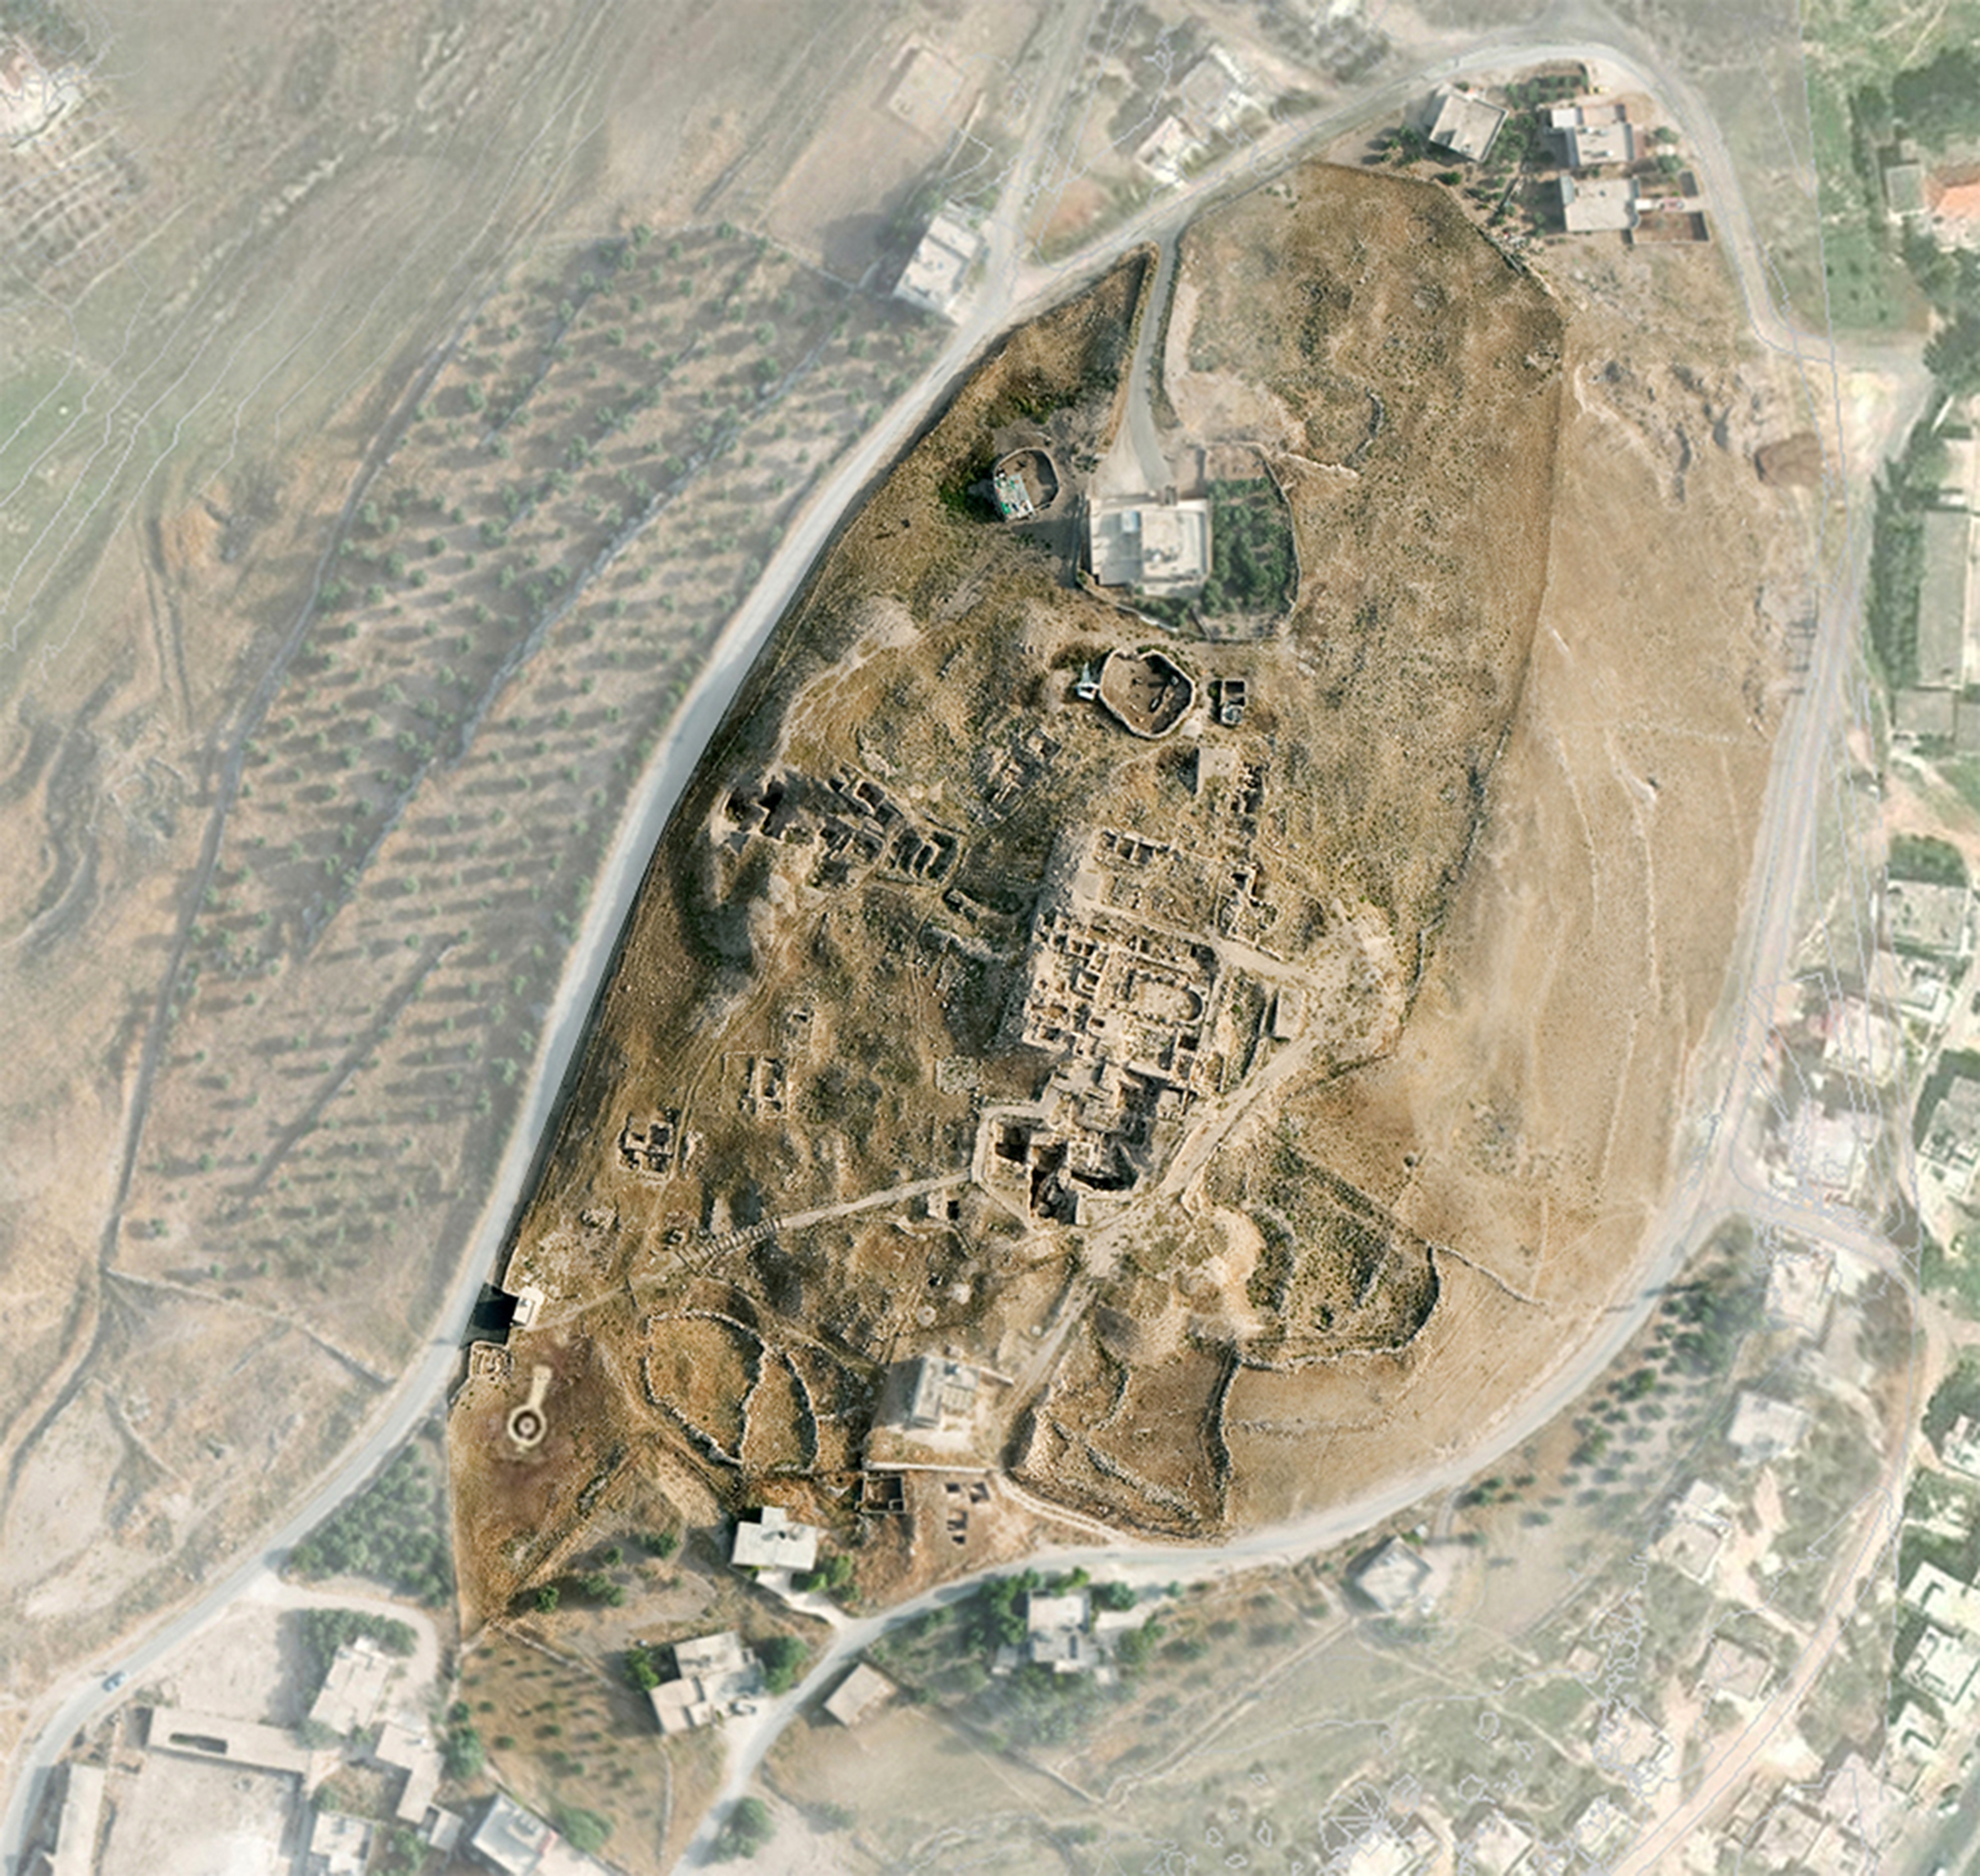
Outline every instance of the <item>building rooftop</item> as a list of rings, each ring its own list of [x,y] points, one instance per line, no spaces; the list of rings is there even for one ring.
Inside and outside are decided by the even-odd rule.
[[[983,244],[978,233],[945,208],[935,216],[895,285],[895,296],[948,318],[953,318],[970,270],[983,251]]]
[[[371,1827],[364,1818],[334,1811],[319,1811],[314,1818],[306,1862],[307,1876],[362,1876],[370,1841]]]
[[[1899,216],[1923,213],[1927,205],[1923,166],[1915,161],[1889,165],[1882,171],[1882,182],[1888,208],[1892,215]]]
[[[1730,1444],[1751,1462],[1764,1462],[1798,1449],[1808,1427],[1809,1416],[1802,1409],[1749,1389],[1738,1395],[1727,1436]]]
[[[1088,560],[1094,578],[1102,587],[1124,587],[1154,596],[1184,595],[1199,590],[1208,578],[1211,561],[1211,507],[1207,499],[1158,501],[1151,497],[1098,498],[1089,507],[1088,519]]]
[[[1480,97],[1456,88],[1443,86],[1433,94],[1425,134],[1430,143],[1473,161],[1483,161],[1487,155],[1507,117],[1507,111]]]
[[[1558,179],[1564,227],[1571,233],[1623,231],[1635,228],[1638,219],[1636,182],[1632,178],[1593,179],[1564,175]]]
[[[1942,1702],[1958,1703],[1964,1700],[1980,1668],[1980,1645],[1972,1637],[1956,1635],[1938,1626],[1927,1625],[1905,1665],[1905,1674],[1927,1694]]]
[[[1633,128],[1627,121],[1616,121],[1570,126],[1560,132],[1570,167],[1576,170],[1634,161],[1637,153]]]
[[[1970,920],[1971,894],[1965,886],[1905,880],[1892,880],[1886,890],[1885,912],[1892,939],[1898,946],[1941,956],[1964,958],[1972,950]]]
[[[148,1738],[150,1748],[167,1750],[306,1778],[312,1770],[313,1755],[291,1731],[197,1711],[160,1706],[151,1709]]]
[[[716,1723],[744,1708],[763,1691],[763,1675],[760,1663],[732,1630],[674,1643],[676,1678],[649,1690],[649,1702],[663,1733],[676,1734]]]
[[[507,1876],[533,1876],[553,1834],[550,1825],[499,1792],[493,1797],[467,1843],[470,1850]]]
[[[1444,1586],[1442,1571],[1427,1557],[1399,1538],[1392,1537],[1379,1546],[1354,1572],[1352,1579],[1354,1588],[1378,1609],[1391,1615],[1411,1610],[1428,1611],[1439,1598]]]
[[[780,1507],[764,1506],[753,1521],[746,1518],[738,1521],[733,1542],[730,1562],[735,1567],[804,1571],[814,1568],[820,1532],[815,1528],[793,1522]]]
[[[339,1645],[308,1716],[311,1721],[343,1736],[371,1725],[396,1668],[393,1658],[370,1638],[360,1638]]]
[[[63,1768],[63,1798],[57,1820],[55,1842],[47,1866],[51,1876],[90,1876],[95,1866],[95,1853],[105,1795],[106,1775],[102,1768],[71,1761]]]
[[[1177,91],[1183,117],[1201,135],[1220,135],[1229,131],[1254,104],[1248,74],[1234,57],[1220,47],[1212,46],[1184,77]]]
[[[925,1355],[917,1362],[905,1416],[906,1424],[910,1429],[932,1429],[948,1421],[966,1420],[973,1414],[980,1379],[976,1369],[945,1357]]]
[[[823,1710],[838,1723],[850,1727],[862,1722],[892,1697],[896,1690],[892,1681],[863,1661],[856,1665],[823,1703]]]

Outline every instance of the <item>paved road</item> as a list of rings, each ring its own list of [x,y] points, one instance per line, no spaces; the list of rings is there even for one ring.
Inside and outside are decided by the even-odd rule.
[[[1775,306],[1732,166],[1710,114],[1689,87],[1602,44],[1532,45],[1509,34],[1360,95],[1339,108],[1281,127],[1060,264],[1019,270],[1024,226],[1045,155],[1045,133],[1075,69],[1098,0],[1081,0],[1055,22],[1019,157],[986,231],[987,286],[979,301],[918,383],[819,486],[718,644],[626,814],[545,1029],[528,1096],[430,1347],[381,1402],[357,1447],[254,1555],[115,1662],[137,1679],[224,1608],[323,1517],[356,1492],[446,1392],[480,1284],[496,1260],[622,924],[661,830],[759,650],[859,494],[913,434],[988,338],[1138,241],[1171,235],[1210,201],[1243,188],[1297,152],[1394,111],[1437,78],[1542,59],[1583,57],[1663,98],[1693,149],[1754,327],[1766,342],[1826,369],[1838,358],[1834,348],[1796,333]],[[1626,1305],[1512,1417],[1443,1466],[1316,1518],[1242,1538],[1215,1553],[1122,1545],[1102,1558],[1166,1581],[1297,1557],[1334,1545],[1417,1499],[1451,1488],[1560,1412],[1613,1360],[1683,1259],[1744,1199],[1732,1163],[1733,1140],[1764,1071],[1764,1032],[1749,1020],[1739,1036],[1719,1139],[1707,1176],[1675,1197],[1655,1236],[1664,1248]],[[1750,984],[1777,983],[1794,944],[1796,891],[1814,830],[1819,783],[1830,760],[1856,619],[1853,580],[1825,612],[1802,706],[1782,740],[1769,792],[1752,894]],[[32,1797],[70,1739],[111,1704],[95,1675],[50,1697],[34,1714],[0,1827],[0,1859],[17,1869]],[[892,1621],[968,1594],[974,1585],[959,1582],[890,1615],[848,1626],[800,1694],[817,1688]],[[775,1705],[737,1750],[725,1797],[739,1793],[799,1696]],[[696,1843],[703,1853],[719,1811]]]

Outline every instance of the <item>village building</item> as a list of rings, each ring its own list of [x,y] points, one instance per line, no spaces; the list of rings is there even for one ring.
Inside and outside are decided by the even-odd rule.
[[[1555,108],[1550,114],[1550,125],[1564,152],[1568,168],[1579,171],[1608,165],[1626,165],[1634,161],[1639,153],[1633,126],[1619,109],[1597,113],[1578,105]]]
[[[1934,956],[1963,961],[1972,955],[1971,894],[1964,886],[1908,880],[1892,880],[1885,894],[1885,913],[1892,941],[1898,948]]]
[[[1771,1258],[1765,1302],[1766,1312],[1776,1321],[1810,1337],[1819,1337],[1824,1329],[1837,1287],[1834,1255],[1824,1248],[1791,1243],[1775,1247]]]
[[[1578,234],[1628,231],[1638,225],[1638,186],[1634,178],[1593,179],[1563,175],[1557,181],[1563,224],[1568,232]]]
[[[1676,1754],[1673,1744],[1653,1722],[1634,1707],[1619,1701],[1605,1705],[1599,1716],[1593,1737],[1592,1754],[1596,1766],[1605,1774],[1626,1780],[1633,1791],[1643,1795],[1669,1778]]]
[[[1887,1757],[1907,1791],[1915,1790],[1926,1769],[1935,1760],[1945,1736],[1945,1722],[1915,1700],[1907,1698],[1891,1722],[1887,1732]]]
[[[1953,1422],[1939,1444],[1939,1457],[1948,1469],[1968,1478],[1980,1479],[1980,1423],[1963,1415]]]
[[[1394,1536],[1385,1541],[1354,1568],[1349,1578],[1351,1586],[1377,1610],[1390,1615],[1430,1613],[1449,1586],[1445,1567]]]
[[[1592,1861],[1601,1864],[1629,1838],[1633,1830],[1630,1814],[1606,1794],[1598,1794],[1579,1811],[1569,1826],[1569,1839]]]
[[[1765,1464],[1799,1450],[1809,1425],[1809,1415],[1800,1408],[1749,1389],[1738,1395],[1727,1437],[1729,1443],[1749,1463]]]
[[[71,64],[50,71],[21,38],[0,38],[0,143],[17,148],[27,145],[69,115],[84,96],[81,69]]]
[[[1436,90],[1430,98],[1424,131],[1429,143],[1473,162],[1485,161],[1507,117],[1507,111],[1468,91],[1448,85]]]
[[[1828,1870],[1837,1868],[1844,1848],[1833,1824],[1798,1802],[1786,1801],[1776,1805],[1766,1815],[1751,1841],[1750,1858],[1758,1868],[1770,1870],[1789,1869]]]
[[[1882,185],[1888,211],[1892,218],[1899,220],[1923,214],[1926,211],[1925,173],[1922,165],[1916,161],[1907,161],[1886,165],[1882,173]]]
[[[161,1706],[150,1710],[147,1741],[151,1749],[168,1751],[307,1780],[314,1770],[314,1755],[292,1731],[198,1711]]]
[[[1927,1118],[1919,1149],[1921,1159],[1955,1199],[1963,1201],[1972,1193],[1980,1169],[1980,1079],[1957,1076],[1947,1083]]]
[[[895,284],[895,297],[949,320],[954,320],[969,275],[983,252],[983,241],[977,232],[945,207],[935,215]]]
[[[1095,581],[1101,587],[1127,588],[1154,597],[1188,596],[1200,590],[1208,578],[1211,562],[1211,507],[1208,500],[1138,497],[1097,498],[1088,506],[1087,531],[1088,567]]]
[[[797,1572],[809,1571],[815,1566],[820,1532],[815,1528],[792,1521],[780,1506],[762,1506],[754,1518],[739,1518],[732,1542],[730,1562],[734,1568]]]
[[[1929,1624],[1919,1638],[1905,1667],[1905,1677],[1931,1698],[1948,1707],[1964,1702],[1980,1670],[1980,1644],[1970,1636],[1957,1635]]]
[[[764,1678],[760,1663],[735,1632],[729,1631],[675,1643],[676,1678],[650,1689],[647,1698],[661,1731],[668,1735],[688,1732],[753,1709],[753,1702],[763,1691]]]
[[[1766,1655],[1726,1635],[1716,1636],[1699,1673],[1696,1689],[1702,1695],[1726,1698],[1750,1705],[1761,1699],[1773,1679],[1773,1665]]]
[[[973,1417],[981,1379],[977,1369],[944,1356],[924,1355],[915,1363],[903,1415],[903,1425],[912,1430],[932,1431],[958,1425],[968,1425]]]
[[[1955,1578],[1929,1561],[1922,1559],[1915,1563],[1901,1592],[1902,1601],[1938,1626],[1971,1637],[1980,1637],[1980,1591]]]
[[[1894,1020],[1872,1008],[1860,996],[1844,996],[1829,1011],[1822,1059],[1824,1067],[1832,1072],[1855,1076],[1879,1086],[1889,1082],[1903,1060],[1902,1035]]]
[[[371,1839],[371,1825],[361,1818],[334,1811],[319,1811],[314,1814],[306,1857],[306,1876],[363,1876]]]
[[[554,1834],[548,1824],[499,1792],[493,1795],[463,1847],[472,1858],[502,1876],[535,1876]]]
[[[1181,118],[1171,114],[1164,116],[1135,151],[1135,161],[1161,187],[1171,188],[1181,186],[1192,165],[1208,153],[1205,146]]]
[[[1230,52],[1213,45],[1184,76],[1177,90],[1181,116],[1200,137],[1206,138],[1228,135],[1247,112],[1256,108],[1250,75]]]
[[[1533,1833],[1494,1806],[1488,1805],[1467,1821],[1462,1836],[1470,1868],[1479,1876],[1511,1876],[1533,1848],[1536,1841]]]
[[[395,1806],[395,1816],[400,1823],[417,1827],[424,1823],[440,1783],[442,1768],[438,1750],[424,1732],[416,1732],[395,1721],[387,1721],[380,1730],[377,1742],[369,1755],[373,1763],[389,1771],[403,1772],[404,1777]]]
[[[1881,1132],[1880,1118],[1874,1110],[1845,1105],[1832,1107],[1809,1099],[1798,1107],[1782,1143],[1788,1184],[1830,1200],[1846,1199],[1859,1182]]]
[[[374,1642],[366,1637],[340,1645],[309,1713],[310,1721],[342,1737],[370,1725],[376,1717],[395,1670],[395,1661]]]
[[[898,1690],[892,1681],[864,1661],[857,1664],[823,1703],[823,1711],[839,1724],[849,1728],[860,1724],[891,1700]]]
[[[1100,1650],[1088,1630],[1091,1612],[1090,1598],[1083,1590],[1054,1596],[1033,1592],[1027,1598],[1027,1635],[1022,1657],[1032,1664],[1050,1667],[1056,1675],[1087,1672],[1100,1663]]]
[[[36,1876],[89,1876],[96,1867],[96,1853],[105,1803],[106,1775],[99,1767],[70,1761],[61,1767],[61,1802],[55,1818],[54,1842],[34,1869]]]

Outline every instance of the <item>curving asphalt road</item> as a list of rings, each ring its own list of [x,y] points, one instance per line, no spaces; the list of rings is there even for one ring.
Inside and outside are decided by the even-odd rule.
[[[666,819],[769,633],[863,491],[945,398],[957,376],[994,335],[1141,241],[1166,241],[1211,201],[1248,187],[1301,152],[1392,113],[1430,83],[1473,72],[1570,57],[1588,60],[1661,99],[1688,138],[1754,329],[1764,342],[1826,374],[1845,358],[1835,346],[1799,333],[1773,301],[1762,255],[1722,136],[1701,98],[1676,75],[1655,73],[1629,50],[1599,42],[1541,43],[1508,32],[1362,95],[1349,105],[1280,127],[1059,264],[1019,268],[1024,228],[1035,198],[1053,112],[1073,77],[1098,0],[1079,0],[1054,22],[1018,158],[987,228],[986,290],[919,382],[819,487],[717,644],[626,814],[547,1021],[526,1102],[428,1349],[383,1399],[360,1444],[254,1555],[131,1649],[42,1703],[15,1761],[9,1801],[0,1821],[0,1860],[17,1871],[39,1782],[75,1736],[114,1702],[96,1677],[115,1665],[137,1680],[244,1592],[321,1518],[356,1492],[447,1390],[479,1286],[495,1262],[626,913]],[[1832,1222],[1756,1192],[1738,1159],[1737,1135],[1765,1074],[1764,999],[1748,997],[1710,1153],[1698,1176],[1674,1196],[1653,1236],[1663,1250],[1641,1273],[1633,1299],[1515,1412],[1437,1469],[1321,1515],[1241,1538],[1215,1551],[1131,1545],[1065,1554],[1154,1582],[1194,1578],[1327,1549],[1418,1499],[1451,1488],[1553,1418],[1589,1385],[1626,1343],[1670,1275],[1725,1218],[1762,1206],[1819,1238]],[[1822,777],[1833,754],[1858,614],[1854,599],[1868,541],[1856,540],[1844,558],[1847,573],[1825,607],[1802,704],[1778,745],[1749,901],[1746,983],[1765,990],[1782,981],[1795,943],[1797,893],[1812,842]],[[972,1593],[975,1579],[948,1585],[887,1615],[847,1625],[802,1688],[769,1708],[751,1732],[732,1737],[732,1774],[689,1857],[705,1857],[719,1818],[798,1706],[890,1623]],[[1903,357],[1859,348],[1851,358],[1902,368]]]

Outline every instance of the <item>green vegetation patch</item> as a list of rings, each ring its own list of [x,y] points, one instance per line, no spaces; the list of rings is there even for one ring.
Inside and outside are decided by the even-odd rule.
[[[427,1607],[445,1607],[453,1596],[453,1580],[444,1493],[438,1472],[419,1445],[403,1448],[374,1482],[326,1520],[291,1552],[287,1566],[294,1574],[311,1581],[341,1575],[365,1577]]]
[[[1899,834],[1892,840],[1887,867],[1889,879],[1964,887],[1968,883],[1966,866],[1958,849],[1942,839],[1925,835]]]
[[[368,1612],[344,1609],[311,1609],[301,1612],[301,1631],[319,1688],[341,1646],[361,1638],[370,1640],[391,1655],[405,1658],[414,1653],[417,1642],[414,1629],[405,1622]]]
[[[1199,604],[1205,615],[1268,614],[1278,616],[1289,609],[1297,591],[1297,568],[1290,513],[1284,497],[1270,477],[1211,481],[1212,568]]]

